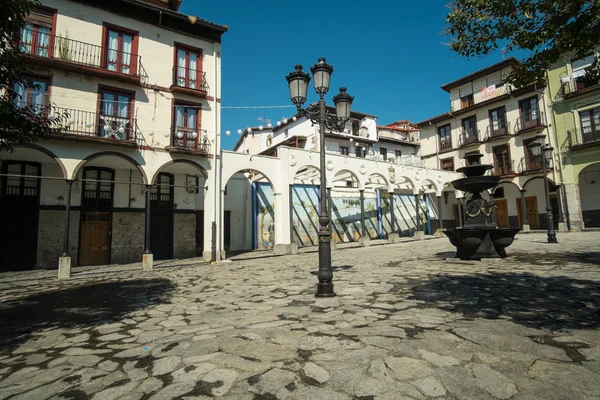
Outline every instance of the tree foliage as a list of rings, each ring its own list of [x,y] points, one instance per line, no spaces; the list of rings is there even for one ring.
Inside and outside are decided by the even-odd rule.
[[[527,53],[520,66],[516,68],[507,79],[510,83],[521,86],[543,79],[545,70],[560,59],[563,54],[578,58],[588,55],[599,45],[600,31],[600,0],[456,0],[449,4],[451,11],[447,16],[447,26],[446,33],[452,37],[450,45],[451,49],[461,55],[470,58],[489,54],[501,48],[508,53],[523,50]],[[597,76],[599,71],[597,57],[590,73]]]
[[[64,116],[58,115],[52,115],[51,107],[37,108],[18,107],[14,105],[15,101],[21,101],[12,89],[16,83],[32,88],[32,84],[26,77],[30,72],[25,59],[17,43],[26,18],[36,7],[40,5],[39,0],[1,0],[0,11],[0,151],[13,150],[15,145],[28,143],[37,141],[59,131]]]

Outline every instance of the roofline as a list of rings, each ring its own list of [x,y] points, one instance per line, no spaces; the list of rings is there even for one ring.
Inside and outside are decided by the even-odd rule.
[[[400,140],[395,139],[391,138],[380,137],[379,136],[378,141],[380,141],[397,144],[401,145],[405,145],[418,147],[420,146],[420,142],[415,142]]]
[[[460,78],[456,80],[445,84],[440,87],[447,92],[450,92],[450,90],[469,82],[473,80],[491,73],[498,71],[507,66],[512,65],[518,65],[521,63],[514,57],[510,57],[506,59],[474,72],[470,74]]]

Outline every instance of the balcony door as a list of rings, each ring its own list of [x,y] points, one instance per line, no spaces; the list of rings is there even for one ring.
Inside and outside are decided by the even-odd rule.
[[[587,143],[600,140],[600,108],[590,110],[586,111],[580,113],[580,117],[582,136],[582,143]]]
[[[501,108],[490,110],[489,115],[491,136],[498,136],[503,135],[507,133],[506,128],[506,124],[505,107],[501,107]]]
[[[202,78],[202,55],[200,50],[193,50],[186,48],[177,48],[176,63],[176,80],[175,84],[180,87],[183,87],[191,89],[203,89]]]
[[[122,140],[127,140],[131,138],[134,129],[131,116],[133,105],[133,96],[128,93],[106,88],[100,91],[100,102],[99,125],[100,131],[99,136],[106,138]]]
[[[25,83],[15,83],[13,87],[13,92],[14,98],[12,99],[13,105],[19,108],[23,108],[27,107],[35,111],[43,111],[49,103],[49,91],[50,83],[47,79],[39,78],[33,78]]]
[[[538,122],[539,118],[538,101],[537,97],[532,97],[532,98],[520,101],[519,105],[521,117],[523,123],[521,128],[526,128],[536,126]]]
[[[174,109],[175,119],[174,123],[175,127],[173,138],[173,147],[192,149],[197,149],[199,140],[200,116],[200,106],[188,105],[183,105],[175,105]]]
[[[52,33],[56,11],[51,9],[41,8],[35,10],[26,18],[26,22],[21,29],[19,41],[20,50],[24,53],[41,57],[52,57],[53,44]]]
[[[438,134],[440,145],[440,151],[447,150],[452,148],[451,137],[451,126],[452,125],[448,124],[438,128]]]
[[[508,144],[502,146],[498,146],[493,148],[494,160],[494,175],[506,175],[512,172],[509,148]]]
[[[132,31],[106,24],[104,25],[105,37],[104,36],[105,50],[104,67],[108,70],[124,74],[133,75],[137,75],[137,32]]]

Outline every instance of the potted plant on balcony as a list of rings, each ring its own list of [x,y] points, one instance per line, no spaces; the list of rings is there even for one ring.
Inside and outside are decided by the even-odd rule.
[[[71,54],[69,46],[68,37],[68,30],[66,30],[64,36],[60,35],[57,38],[58,57],[62,60],[67,61],[71,61]]]

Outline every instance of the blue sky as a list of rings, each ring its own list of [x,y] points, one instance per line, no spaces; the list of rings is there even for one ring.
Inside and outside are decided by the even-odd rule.
[[[336,0],[305,0],[301,2],[266,0],[255,2],[236,0],[208,1],[184,0],[180,11],[220,24],[227,25],[229,30],[222,38],[222,106],[269,106],[291,105],[285,75],[292,71],[295,64],[303,64],[306,71],[323,55],[335,69],[332,78],[332,87],[326,98],[328,105],[340,86],[346,86],[355,99],[352,108],[357,111],[379,116],[378,124],[384,124],[405,118],[416,122],[449,110],[449,95],[439,87],[444,84],[502,59],[500,52],[481,59],[468,60],[453,53],[446,44],[450,39],[442,34],[448,9],[444,0],[431,0],[422,2],[384,1],[355,2]],[[261,124],[258,118],[263,116],[275,123],[283,117],[294,113],[294,108],[258,109],[224,109],[222,111],[222,131],[231,130],[231,136],[223,136],[223,149],[232,149],[238,138],[237,129]],[[308,102],[317,98],[311,89]]]

